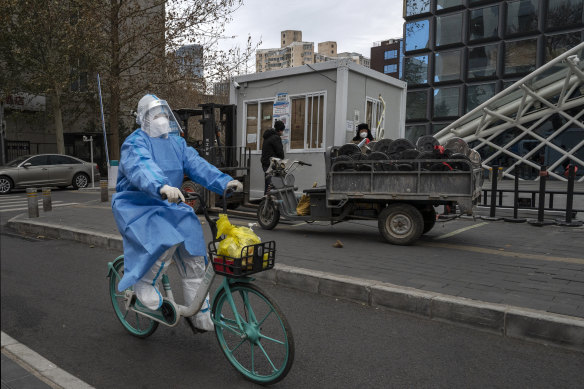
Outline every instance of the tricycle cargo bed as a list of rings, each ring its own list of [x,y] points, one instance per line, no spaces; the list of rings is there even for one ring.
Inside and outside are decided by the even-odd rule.
[[[329,170],[327,186],[327,199],[329,203],[337,201],[345,201],[353,199],[423,201],[448,202],[453,201],[466,203],[470,207],[475,200],[479,198],[482,184],[482,170],[469,164],[467,170],[432,171],[424,169],[424,164],[419,160],[400,160],[399,164],[410,164],[412,171],[384,171],[375,167],[375,161],[360,161],[357,169],[345,169],[341,171]],[[461,164],[461,160],[440,160],[440,162]]]

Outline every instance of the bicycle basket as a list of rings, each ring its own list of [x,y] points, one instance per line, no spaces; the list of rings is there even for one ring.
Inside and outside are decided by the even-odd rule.
[[[270,241],[243,247],[241,251],[241,257],[237,258],[224,255],[218,255],[216,246],[213,241],[209,245],[209,252],[215,273],[223,276],[236,278],[246,276],[273,268],[275,261],[275,241]]]

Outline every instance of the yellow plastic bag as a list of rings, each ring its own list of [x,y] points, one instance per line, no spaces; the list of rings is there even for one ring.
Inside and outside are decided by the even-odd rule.
[[[296,210],[297,211],[297,215],[302,216],[310,215],[310,199],[308,195],[304,194],[303,194],[298,203]]]
[[[226,214],[220,214],[217,223],[217,239],[224,234],[225,238],[218,244],[217,250],[218,258],[223,263],[232,265],[233,263],[230,259],[222,257],[225,256],[235,258],[240,258],[242,254],[242,249],[246,246],[250,246],[256,244],[261,243],[261,240],[250,228],[241,226],[235,226],[230,223]],[[242,268],[247,269],[251,269],[252,264],[250,259],[250,264],[247,257],[242,260]],[[263,257],[263,268],[267,267],[268,253],[265,253]],[[253,247],[243,253],[249,256],[253,256]]]

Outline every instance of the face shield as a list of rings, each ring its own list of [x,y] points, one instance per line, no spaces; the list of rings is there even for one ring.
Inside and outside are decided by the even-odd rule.
[[[138,105],[137,122],[141,127],[143,131],[147,133],[151,137],[158,137],[170,135],[179,135],[182,131],[174,115],[167,102],[159,99],[153,95],[145,95],[140,101]]]

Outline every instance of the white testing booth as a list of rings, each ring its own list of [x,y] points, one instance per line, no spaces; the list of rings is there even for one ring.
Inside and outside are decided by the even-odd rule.
[[[274,120],[282,120],[286,125],[283,138],[285,156],[289,161],[300,160],[311,163],[312,167],[300,167],[294,172],[297,191],[312,187],[315,182],[319,185],[325,185],[324,151],[331,146],[339,146],[351,141],[356,133],[356,126],[360,123],[368,123],[374,136],[380,131],[383,138],[397,139],[404,136],[405,126],[406,83],[342,58],[340,60],[234,77],[230,85],[230,103],[237,105],[237,144],[251,149],[251,200],[263,197],[264,175],[260,161],[264,130],[273,127]]]

